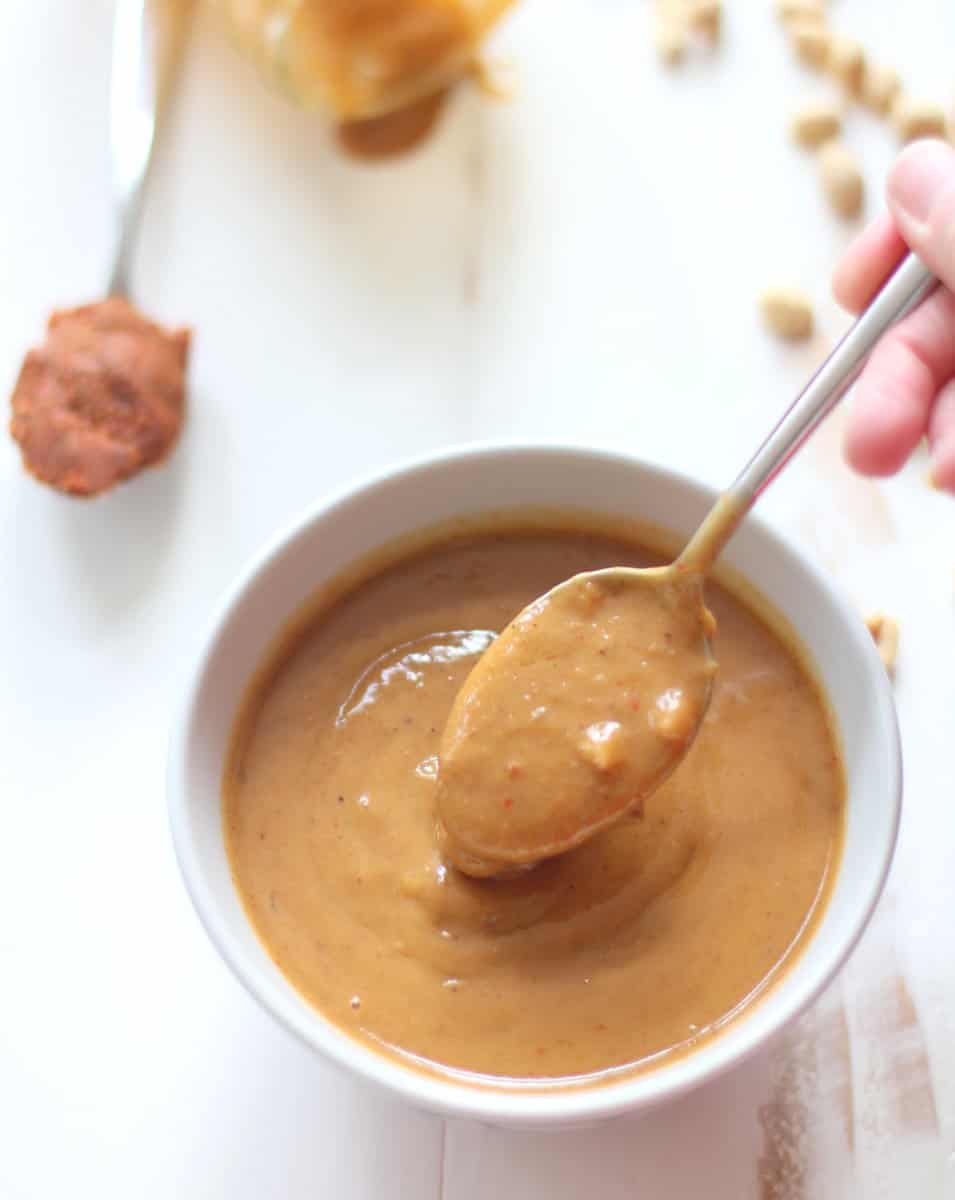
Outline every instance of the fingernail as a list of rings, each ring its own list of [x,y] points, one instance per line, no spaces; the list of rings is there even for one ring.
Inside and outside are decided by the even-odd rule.
[[[914,143],[903,152],[890,174],[888,188],[889,200],[909,220],[920,225],[927,224],[941,190],[955,186],[955,150],[944,142],[934,139]]]

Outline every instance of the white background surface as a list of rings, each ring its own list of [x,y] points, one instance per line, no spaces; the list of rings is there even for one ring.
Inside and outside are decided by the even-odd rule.
[[[0,1189],[3,1200],[61,1196],[112,1198],[517,1197],[776,1197],[955,1197],[955,503],[925,487],[923,460],[886,485],[854,480],[839,463],[837,418],[765,501],[768,512],[814,551],[864,608],[886,608],[903,623],[897,691],[908,772],[903,834],[888,891],[867,939],[827,997],[781,1045],[675,1107],[593,1130],[541,1138],[441,1123],[350,1083],[293,1043],[241,991],[207,944],[179,882],[166,827],[163,775],[167,724],[201,629],[217,596],[266,537],[324,491],[409,453],[475,437],[571,438],[619,447],[726,482],[844,321],[826,299],[830,266],[850,233],[825,212],[810,164],[783,136],[789,106],[821,86],[792,64],[764,0],[731,0],[725,49],[665,74],[652,59],[648,0],[525,0],[498,42],[516,66],[516,99],[498,106],[464,90],[423,152],[384,168],[343,161],[322,124],[266,92],[204,13],[196,27],[147,204],[133,286],[147,312],[195,325],[190,421],[170,465],[92,505],[66,501],[26,479],[10,442],[0,444]],[[24,348],[39,337],[48,307],[94,297],[103,282],[110,238],[106,120],[110,0],[7,0],[0,8],[0,140],[6,169],[0,195],[0,374],[11,387]],[[833,16],[930,94],[951,103],[955,10],[946,0],[841,0]],[[819,298],[821,335],[810,348],[782,349],[759,330],[753,296],[777,281],[803,283]],[[848,136],[865,156],[874,212],[893,140],[871,117],[853,115]]]

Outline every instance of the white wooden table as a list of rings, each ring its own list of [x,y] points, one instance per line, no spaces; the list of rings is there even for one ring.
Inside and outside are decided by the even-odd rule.
[[[525,0],[499,40],[517,68],[516,99],[498,106],[462,92],[425,150],[397,164],[368,169],[342,160],[323,126],[267,92],[204,15],[198,23],[146,210],[134,287],[147,311],[196,325],[191,412],[184,442],[169,466],[95,504],[70,503],[29,481],[7,439],[0,444],[0,1189],[3,1200],[74,1196],[103,1200],[505,1197],[810,1200],[955,1194],[955,502],[926,488],[924,460],[885,485],[853,479],[839,462],[837,418],[765,501],[770,515],[818,555],[864,608],[886,608],[902,621],[897,689],[908,769],[903,832],[889,888],[866,940],[827,996],[778,1047],[681,1103],[648,1116],[557,1137],[516,1135],[419,1116],[333,1072],[275,1027],[226,972],[199,927],[178,878],[166,826],[163,774],[168,718],[211,604],[262,540],[326,489],[411,452],[483,436],[576,439],[618,447],[726,481],[843,321],[826,297],[828,270],[849,233],[824,211],[810,164],[784,140],[788,107],[816,87],[790,60],[764,0],[731,0],[725,50],[668,75],[650,54],[648,0]],[[8,385],[51,305],[92,297],[101,285],[109,237],[106,124],[110,0],[7,0],[0,8],[0,143],[6,163],[0,197],[0,372]],[[955,9],[948,0],[840,0],[835,16],[934,95],[951,102]],[[753,309],[756,291],[777,280],[806,284],[820,299],[821,336],[811,348],[784,349],[762,334]],[[874,212],[893,142],[874,121],[858,113],[848,134],[866,157]]]

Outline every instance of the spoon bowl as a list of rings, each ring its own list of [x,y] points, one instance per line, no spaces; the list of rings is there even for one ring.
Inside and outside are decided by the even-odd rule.
[[[630,811],[637,810],[683,758],[705,714],[716,668],[710,645],[716,623],[703,602],[703,574],[679,563],[650,569],[616,568],[580,574],[558,585],[519,613],[478,661],[458,695],[447,722],[441,748],[437,803],[446,857],[472,876],[500,875],[572,849]]]

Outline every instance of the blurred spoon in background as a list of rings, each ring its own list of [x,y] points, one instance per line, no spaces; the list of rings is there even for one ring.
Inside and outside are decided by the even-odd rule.
[[[129,301],[131,262],[158,130],[179,65],[193,0],[117,0],[114,20],[109,115],[111,174],[115,226],[106,300],[54,312],[48,320],[46,342],[28,352],[13,391],[10,433],[20,446],[24,465],[35,478],[71,496],[93,497],[165,458],[178,439],[185,411],[185,376],[191,335],[184,329],[169,331],[144,317]]]

